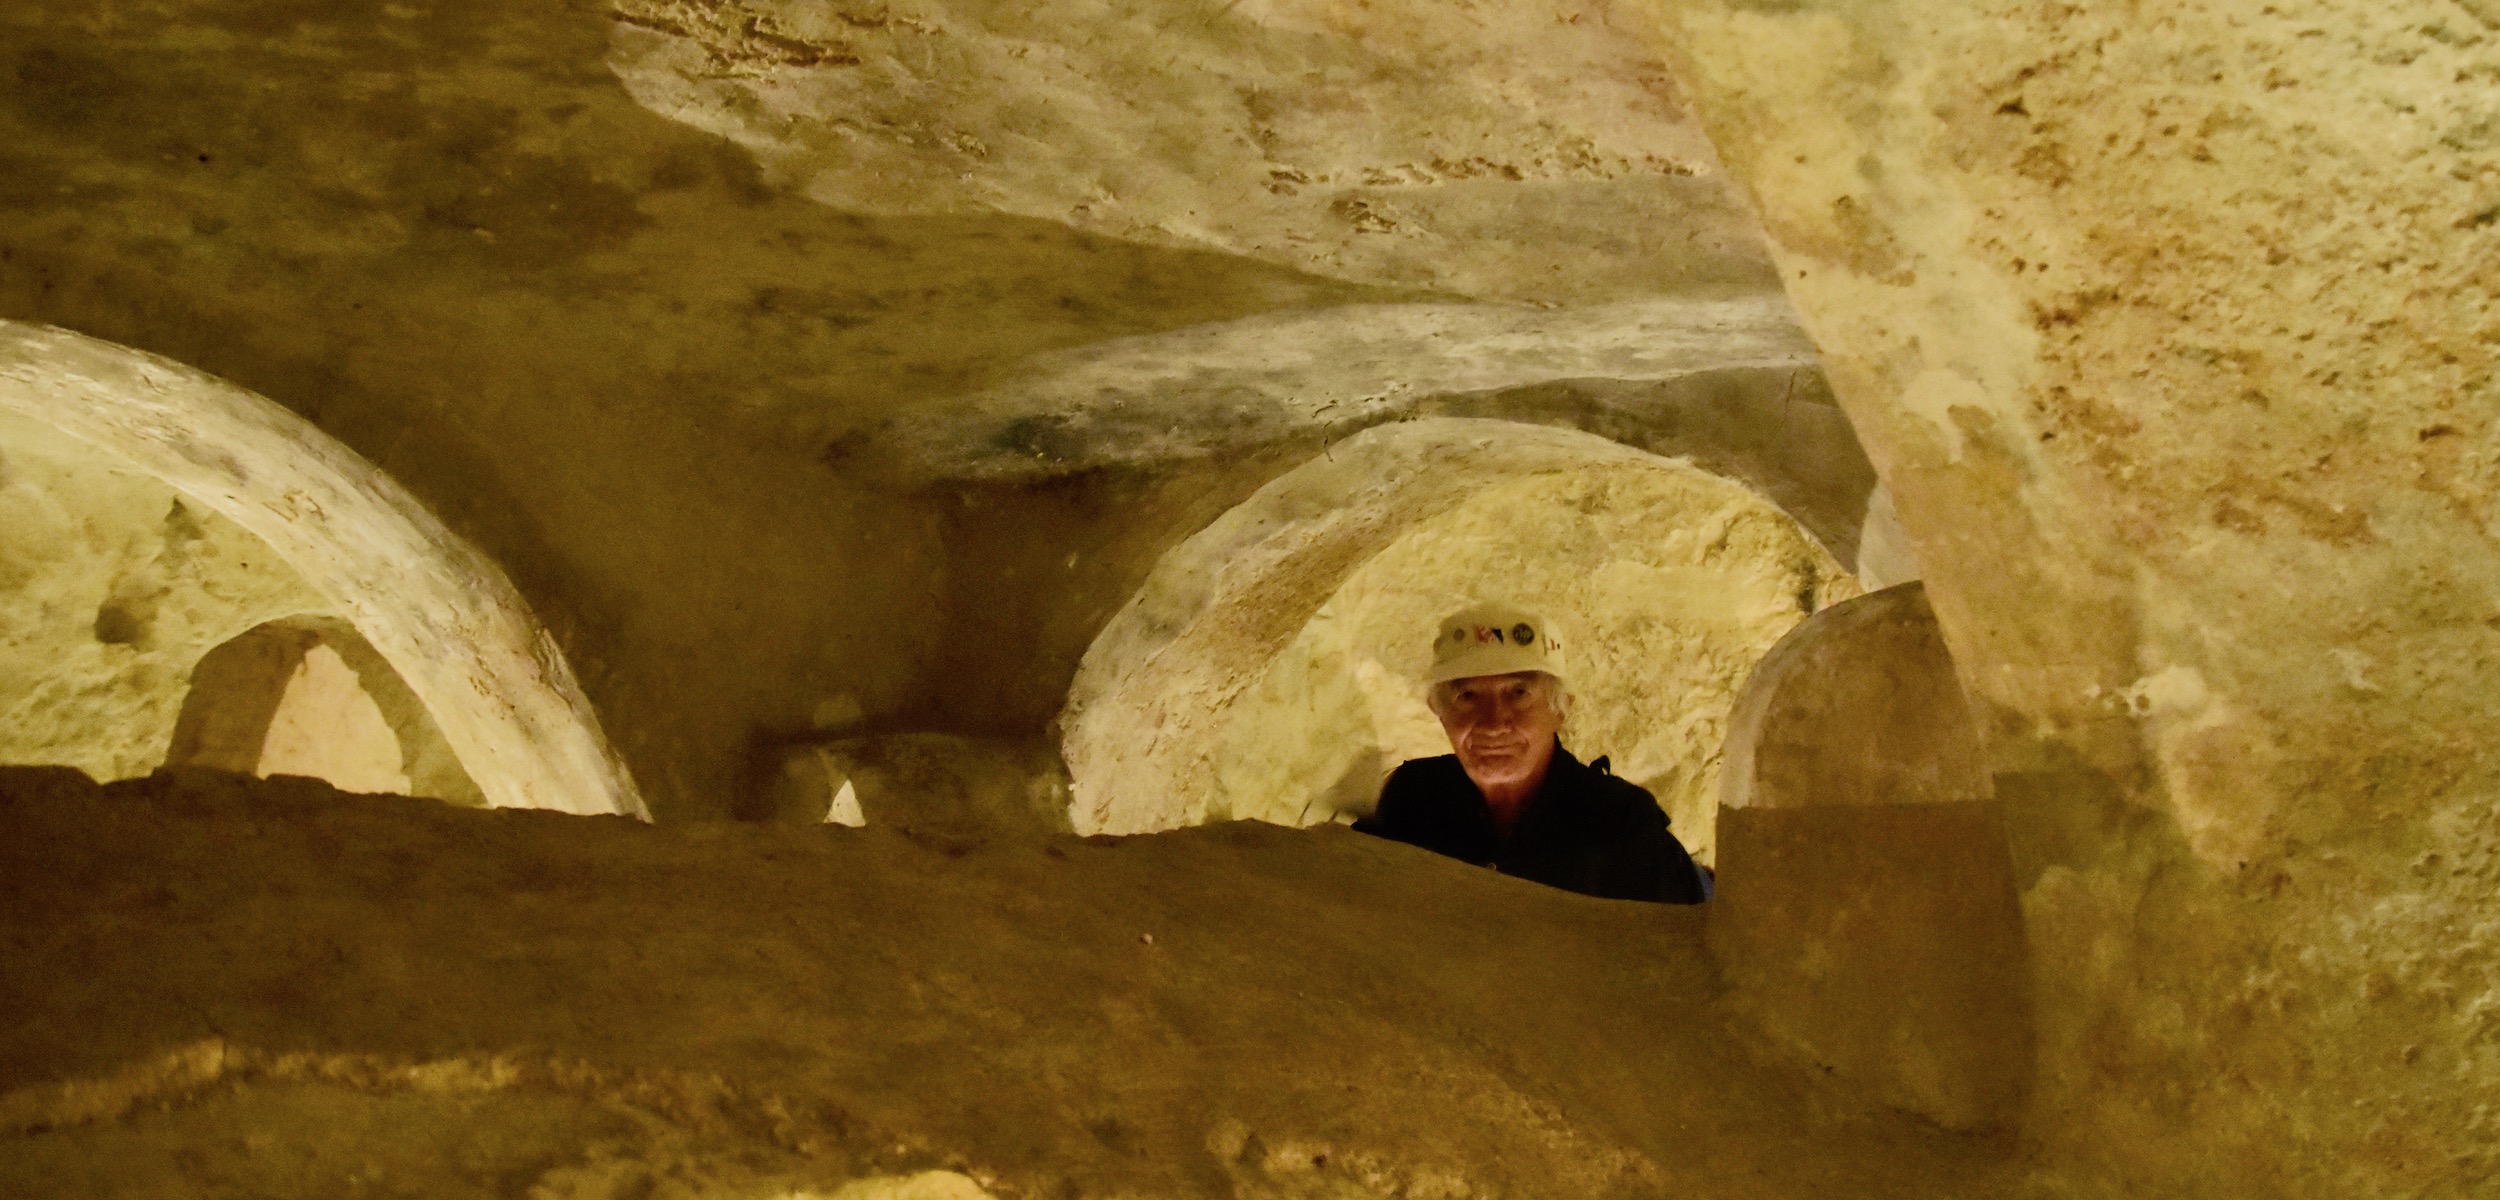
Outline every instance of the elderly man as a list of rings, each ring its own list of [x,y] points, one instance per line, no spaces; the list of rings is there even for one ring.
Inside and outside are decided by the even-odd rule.
[[[1498,604],[1465,609],[1443,622],[1435,647],[1428,704],[1442,723],[1455,754],[1404,762],[1385,782],[1376,813],[1356,822],[1356,829],[1556,887],[1599,897],[1690,904],[1709,898],[1706,878],[1668,828],[1668,820],[1647,790],[1610,774],[1604,757],[1585,765],[1560,746],[1558,732],[1570,704],[1562,682],[1562,640],[1555,629],[1533,614]]]

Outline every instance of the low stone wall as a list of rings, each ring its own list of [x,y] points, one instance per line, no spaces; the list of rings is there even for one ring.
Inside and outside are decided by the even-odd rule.
[[[882,827],[668,824],[343,795],[314,782],[193,773],[98,787],[70,771],[0,770],[0,1193],[35,1194],[475,1195],[965,1197],[1634,1197],[1703,1194],[1742,1200],[2004,1194],[2001,1149],[1881,1108],[1810,1068],[1754,1058],[1721,1013],[1698,912],[1572,896],[1345,831],[1236,823],[1132,839],[942,837]]]

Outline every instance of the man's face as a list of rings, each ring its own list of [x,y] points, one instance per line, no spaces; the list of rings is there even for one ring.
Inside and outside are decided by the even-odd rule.
[[[1466,774],[1482,789],[1518,784],[1536,778],[1547,766],[1561,721],[1549,689],[1555,686],[1551,678],[1532,672],[1463,678],[1447,685],[1437,714]]]

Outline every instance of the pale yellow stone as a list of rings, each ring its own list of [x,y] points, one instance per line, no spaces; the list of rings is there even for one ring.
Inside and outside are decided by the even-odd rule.
[[[348,792],[409,794],[411,781],[402,766],[402,746],[376,703],[338,653],[324,644],[309,649],[286,686],[264,744],[258,771],[262,776],[288,774],[321,778]]]
[[[1369,811],[1387,771],[1407,759],[1449,753],[1447,738],[1422,702],[1431,633],[1447,613],[1481,600],[1518,604],[1554,620],[1569,638],[1571,711],[1562,739],[1583,760],[1607,755],[1617,773],[1653,791],[1686,846],[1705,862],[1711,857],[1720,752],[1734,695],[1757,659],[1813,606],[1856,595],[1856,584],[1775,508],[1736,485],[1661,460],[1526,477],[1473,492],[1457,507],[1406,531],[1353,572],[1227,714],[1216,761],[1217,813],[1301,825]]]
[[[387,476],[301,418],[266,399],[171,362],[57,329],[0,321],[0,409],[69,434],[240,525],[305,578],[363,633],[425,705],[466,772],[493,805],[648,815],[562,655],[500,569]],[[113,631],[99,612],[99,633]]]
[[[0,600],[0,762],[72,765],[103,781],[147,774],[164,761],[188,686],[189,670],[207,651],[265,621],[334,608],[266,544],[222,516],[93,446],[0,407]]]
[[[1705,125],[1760,207],[1782,278],[1896,506],[1966,685],[1986,708],[2040,995],[2036,1134],[2079,1192],[2469,1194],[2488,1185],[2500,1064],[2486,1029],[2493,984],[2489,870],[2500,763],[2488,733],[2500,663],[2500,540],[2494,537],[2495,312],[2500,312],[2500,35],[2484,6],[2436,0],[2208,0],[2149,8],[1910,3],[1782,5],[1652,1]]]
[[[1035,216],[1138,241],[1211,247],[1337,278],[1511,300],[1588,301],[1685,288],[1760,288],[1769,276],[1754,229],[1652,49],[1602,4],[1576,0],[1505,2],[1267,0],[1179,7],[1125,2],[1027,8],[952,0],[899,0],[866,16],[788,0],[623,0],[609,64],[637,100],[657,113],[736,141],[778,177],[842,211],[909,214],[990,211]]]

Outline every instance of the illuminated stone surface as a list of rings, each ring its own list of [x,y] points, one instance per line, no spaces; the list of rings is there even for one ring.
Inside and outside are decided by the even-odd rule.
[[[0,611],[0,762],[67,764],[104,780],[144,775],[164,761],[186,693],[191,668],[208,651],[266,620],[331,609],[331,603],[264,544],[214,511],[94,447],[15,413],[0,412],[0,556],[5,556]]]
[[[1638,0],[1613,3],[717,0],[280,6],[201,0],[128,7],[38,0],[0,8],[0,314],[162,356],[268,398],[367,460],[509,578],[660,824],[762,814],[791,748],[866,738],[1045,748],[1062,732],[1080,830],[1166,822],[1213,713],[1256,682],[1362,560],[1463,493],[1520,475],[1447,440],[1394,448],[1398,429],[1453,420],[1527,429],[1550,466],[1678,455],[1763,497],[1869,585],[1921,578],[1981,727],[2027,952],[2036,1050],[2020,1111],[1995,1134],[2046,1197],[2474,1195],[2493,1174],[2500,1106],[2492,904],[2500,558],[2491,532],[2500,194],[2500,15],[2487,0],[2193,0],[2164,7]],[[1197,981],[1239,993],[1105,1008],[1132,1029],[1115,1121],[970,1071],[860,1087],[886,1104],[989,1104],[980,1125],[1014,1130],[1031,1102],[1059,1133],[999,1150],[983,1169],[1084,1194],[1386,1194],[1746,1192],[1743,1154],[1682,1175],[1675,1106],[1544,1098],[1472,1111],[1508,1166],[1455,1167],[1391,1110],[1465,1091],[1427,1069],[1368,1073],[1378,1159],[1266,1118],[1131,1119],[1239,1057],[1263,1112],[1333,1112],[1298,1088],[1358,1057],[1299,1059],[1227,1021],[1270,994],[1273,1029],[1327,1027],[1326,985],[1288,1002],[1249,973]],[[1111,978],[1145,942],[1071,943],[1094,914],[1252,894],[1221,850],[1163,860],[990,940],[982,923],[1027,901],[1014,874],[941,903],[890,875],[716,898],[723,881],[775,875],[748,857],[617,885],[618,906],[532,901],[564,872],[483,888],[476,908],[534,947],[572,918],[646,937],[566,976],[459,993],[462,1028],[554,1023],[647,1000],[605,972],[734,905],[801,923],[911,914],[898,938],[809,1003],[838,1052],[903,1063],[964,1027],[914,1024],[1012,948]],[[1360,962],[1407,961],[1469,1007],[1369,1026],[1408,1063],[1473,1062],[1508,1080],[1666,1069],[1589,1049],[1657,1026],[1593,1011],[1569,1039],[1489,1034],[1658,981],[1623,981],[1681,952],[1497,923],[1420,925],[1336,910],[1239,934]],[[1955,1122],[1994,1122],[1922,1083],[1851,1015],[1819,1049],[1776,1036],[1712,1094],[1759,1098],[1819,1052],[1853,1072],[1780,1100],[1778,1154],[1814,1159],[1760,1194],[1872,1193],[2021,1194],[1867,1135],[1850,1105],[1885,1097]],[[303,1005],[333,954],[302,905],[220,892],[240,944],[303,968],[218,1011],[275,1046],[319,1043],[322,1020],[388,1026],[406,986]],[[1328,903],[1399,871],[1384,848],[1260,828],[1292,848],[1294,905]],[[147,1020],[82,1016],[25,1035],[94,1052],[76,1077],[117,1079],[209,1034],[112,1042]],[[733,1072],[747,1013],[725,1000],[606,1043],[689,1045],[670,1071]],[[143,1007],[197,988],[119,942],[84,959]],[[860,796],[872,836],[976,870],[984,852]],[[1483,955],[1565,952],[1573,987],[1501,988]],[[998,984],[997,1029],[1085,989],[1037,974]],[[224,1147],[251,1112],[200,1107],[200,1144]],[[946,1163],[849,1163],[816,1190]],[[664,1001],[705,979],[655,968],[635,984]],[[1099,852],[1233,845],[1211,829]],[[1241,1162],[1314,1164],[1315,1175],[1236,1177]],[[1791,844],[1791,863],[1848,863],[1835,846]],[[1630,1145],[1663,1174],[1607,1175]],[[117,929],[156,928],[144,891]]]
[[[2500,1136],[2500,1053],[2487,1030],[2500,964],[2490,913],[2500,762],[2488,733],[2500,669],[2500,549],[2492,535],[2500,264],[2500,13],[2487,3],[2202,1],[2149,9],[1926,3],[1776,4],[1654,2],[1697,112],[1760,207],[1784,283],[1892,496],[1965,686],[1982,706],[2039,978],[2041,1066],[2030,1131],[2085,1195],[2471,1194],[2489,1186]]]
[[[1563,740],[1583,760],[1607,756],[1615,772],[1653,791],[1688,850],[1709,862],[1718,801],[1719,758],[1736,692],[1757,659],[1813,606],[1856,594],[1855,584],[1795,526],[1760,498],[1707,474],[1655,460],[1528,477],[1467,492],[1458,507],[1409,529],[1357,568],[1242,696],[1220,714],[1212,812],[1300,825],[1369,811],[1387,772],[1405,759],[1450,753],[1447,737],[1422,701],[1431,634],[1448,613],[1488,598],[1524,605],[1565,630],[1573,707]]]

